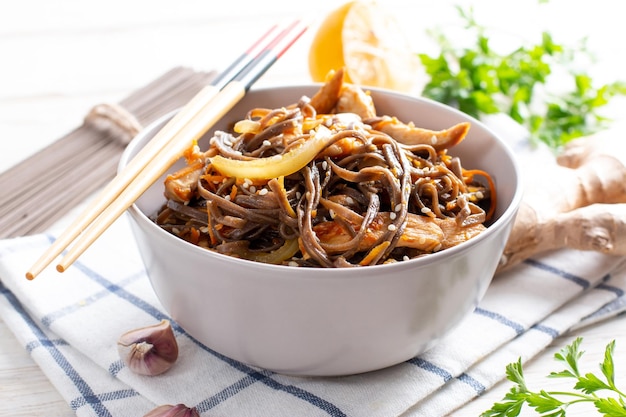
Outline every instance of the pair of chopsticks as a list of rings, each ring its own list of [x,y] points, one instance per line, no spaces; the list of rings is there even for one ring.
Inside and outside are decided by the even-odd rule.
[[[141,194],[174,164],[193,143],[205,133],[244,97],[249,88],[280,58],[307,29],[306,25],[297,20],[287,25],[276,25],[271,28],[244,53],[239,57],[209,85],[205,87],[184,106],[101,192],[51,245],[26,273],[27,279],[33,279],[40,273],[75,240],[74,245],[69,249],[56,267],[59,272],[65,271],[122,213],[132,205]]]

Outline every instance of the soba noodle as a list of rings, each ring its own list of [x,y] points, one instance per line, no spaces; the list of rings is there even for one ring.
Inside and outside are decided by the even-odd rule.
[[[167,178],[165,186],[167,203],[154,219],[164,229],[196,245],[228,255],[269,263],[317,267],[362,266],[401,261],[439,251],[456,245],[482,232],[493,213],[495,203],[493,183],[488,173],[464,169],[459,158],[449,155],[446,147],[438,146],[437,133],[405,124],[394,118],[377,116],[367,93],[340,80],[336,96],[328,96],[328,84],[312,99],[304,97],[297,103],[274,109],[252,108],[245,119],[237,122],[233,132],[216,132],[207,150],[192,149],[187,155],[188,166]],[[394,129],[428,140],[392,137]],[[470,125],[456,131],[462,131],[452,144],[462,140]],[[328,99],[335,104],[328,108]]]

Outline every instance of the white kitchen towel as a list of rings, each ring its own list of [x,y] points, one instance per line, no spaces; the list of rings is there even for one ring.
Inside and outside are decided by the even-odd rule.
[[[55,237],[40,235],[0,241],[1,314],[6,323],[79,416],[141,416],[157,405],[183,403],[197,408],[203,416],[430,416],[443,416],[480,394],[504,377],[505,365],[521,356],[528,359],[545,348],[553,338],[622,297],[626,289],[626,272],[622,267],[623,259],[594,253],[563,250],[534,258],[500,275],[493,281],[480,305],[444,340],[431,350],[404,363],[379,371],[353,376],[326,378],[307,378],[282,375],[251,367],[223,356],[200,344],[173,322],[181,354],[174,367],[161,376],[149,377],[136,375],[124,366],[117,353],[116,341],[123,332],[168,318],[151,289],[126,219],[121,217],[64,275],[48,269],[32,282],[24,278],[25,271]]]

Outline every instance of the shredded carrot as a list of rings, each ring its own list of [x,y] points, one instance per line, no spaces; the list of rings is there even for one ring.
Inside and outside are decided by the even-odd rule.
[[[190,230],[190,242],[196,245],[198,244],[200,238],[200,234],[199,230],[194,227],[193,226]]]
[[[204,180],[211,183],[221,183],[225,178],[224,176],[215,174],[206,174],[208,175],[203,175],[202,178]]]
[[[476,169],[464,171],[464,176],[467,176],[468,181],[472,181],[474,176],[477,175],[484,177],[487,181],[489,186],[490,192],[490,206],[486,214],[486,221],[490,220],[493,216],[495,212],[497,199],[495,183],[490,175],[486,172],[482,170]]]
[[[216,192],[219,186],[223,181],[225,177],[221,176],[222,175],[210,174],[206,174],[201,176],[201,178],[205,183],[205,187],[209,190],[213,192]]]
[[[233,185],[231,189],[231,191],[229,195],[230,199],[230,201],[234,201],[236,197],[237,193],[238,190],[236,185]]]
[[[389,241],[385,241],[372,249],[359,263],[359,265],[363,266],[367,266],[377,258],[381,252],[383,252],[388,246],[389,248],[390,243]]]
[[[196,140],[195,139],[191,145],[191,146],[184,151],[183,155],[188,164],[192,163],[198,159],[198,149],[197,147],[198,145]]]

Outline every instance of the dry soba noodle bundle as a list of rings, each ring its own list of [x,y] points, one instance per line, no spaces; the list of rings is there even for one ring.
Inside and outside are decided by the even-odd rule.
[[[481,171],[464,169],[459,159],[448,154],[447,149],[462,140],[470,127],[468,123],[462,123],[441,131],[433,131],[405,124],[393,117],[377,115],[371,97],[358,87],[343,81],[343,72],[339,71],[311,98],[304,97],[297,103],[278,109],[252,108],[245,119],[234,124],[234,133],[216,132],[208,150],[191,149],[186,156],[189,165],[165,179],[166,204],[154,219],[161,227],[192,243],[224,254],[267,263],[320,267],[339,267],[377,264],[406,260],[452,247],[482,232],[494,211],[495,191],[490,175]]]

